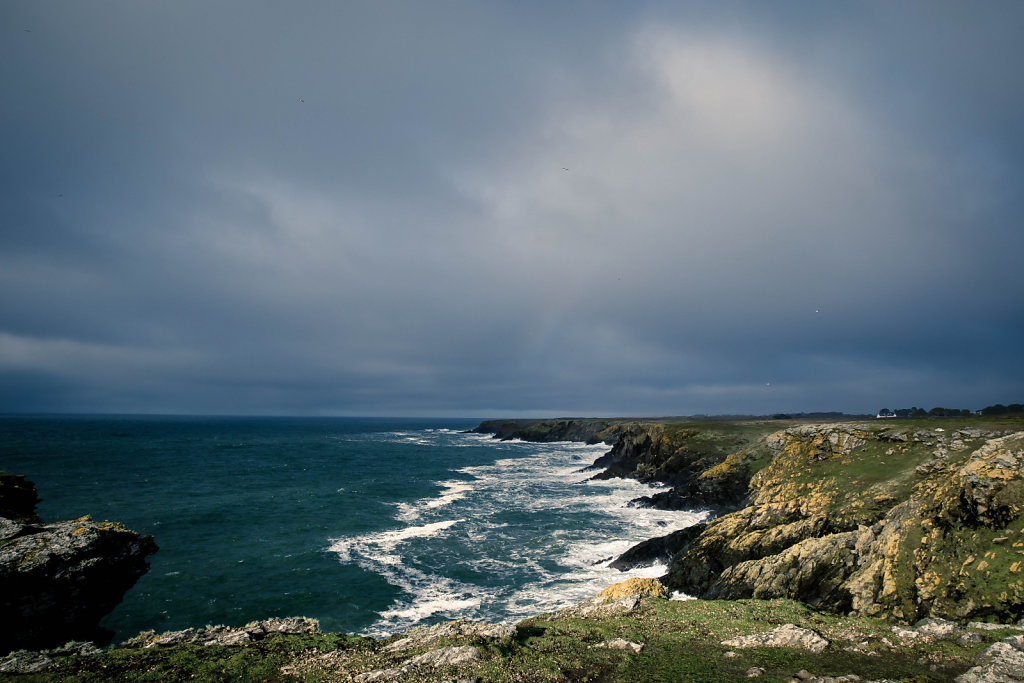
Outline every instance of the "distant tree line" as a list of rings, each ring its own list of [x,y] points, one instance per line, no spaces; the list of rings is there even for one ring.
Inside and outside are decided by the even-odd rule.
[[[957,409],[937,407],[927,411],[916,406],[909,408],[902,408],[894,410],[883,408],[877,414],[881,417],[915,418],[934,417],[952,417],[969,416],[975,413],[967,409]],[[1024,405],[1015,403],[1009,405],[997,404],[983,408],[978,412],[982,415],[1001,415],[1015,413],[1024,413]]]
[[[1016,403],[1007,406],[1002,404],[997,404],[984,408],[980,411],[982,415],[998,415],[1014,413],[1024,413],[1024,405]]]

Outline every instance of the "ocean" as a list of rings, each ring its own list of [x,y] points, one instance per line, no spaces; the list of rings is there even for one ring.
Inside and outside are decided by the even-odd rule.
[[[604,444],[506,442],[467,432],[479,419],[255,418],[117,416],[0,416],[0,469],[28,476],[42,499],[37,512],[48,522],[90,515],[154,536],[160,550],[150,558],[150,568],[102,624],[120,641],[148,629],[162,631],[216,624],[238,625],[275,615],[319,618],[323,630],[381,636],[416,625],[460,618],[492,622],[512,622],[590,597],[608,585],[632,576],[659,576],[666,568],[657,566],[623,574],[606,565],[634,543],[701,521],[703,513],[662,511],[630,507],[628,501],[653,490],[633,480],[593,481],[581,470],[610,449]]]

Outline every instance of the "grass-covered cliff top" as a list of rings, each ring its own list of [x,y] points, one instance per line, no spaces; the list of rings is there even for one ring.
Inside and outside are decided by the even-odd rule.
[[[820,677],[858,676],[860,680],[951,681],[975,664],[990,645],[1021,632],[1011,629],[992,630],[967,626],[929,636],[927,629],[897,629],[880,619],[840,617],[817,612],[790,600],[680,601],[646,598],[633,610],[602,616],[579,617],[544,614],[488,636],[460,621],[379,640],[334,634],[272,634],[260,641],[233,645],[180,644],[142,649],[117,649],[89,656],[55,657],[48,670],[34,674],[0,674],[0,680],[37,681],[129,680],[134,681],[200,680],[205,681],[427,681],[460,680],[537,682],[586,681],[693,681],[720,682],[746,680],[750,672],[758,670],[757,681],[788,681],[801,670]],[[786,623],[808,629],[828,642],[819,653],[798,647],[743,647],[723,642],[737,637],[768,632]]]

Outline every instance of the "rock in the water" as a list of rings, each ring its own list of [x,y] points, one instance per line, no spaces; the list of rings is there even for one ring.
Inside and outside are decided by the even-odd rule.
[[[38,495],[34,483],[25,479],[24,475],[17,475],[4,472],[0,472],[0,518],[4,518],[27,524],[38,524],[42,521],[36,513],[35,508],[39,501]]]
[[[793,624],[785,624],[770,631],[738,637],[722,641],[722,645],[741,649],[757,647],[784,647],[808,650],[816,654],[821,652],[829,645],[828,641],[812,630],[798,627]]]
[[[96,523],[85,517],[78,520],[44,525],[29,524],[16,528],[7,522],[1,527],[7,532],[15,532],[0,548],[0,611],[4,616],[0,623],[0,649],[53,647],[71,640],[88,640],[104,643],[109,641],[111,633],[99,628],[99,621],[120,602],[124,594],[148,569],[146,558],[158,549],[151,536],[144,536],[111,522]]]
[[[703,531],[706,525],[702,523],[675,531],[669,534],[644,541],[630,548],[609,564],[609,567],[625,571],[638,567],[647,567],[660,562],[669,562],[673,556],[687,548]]]

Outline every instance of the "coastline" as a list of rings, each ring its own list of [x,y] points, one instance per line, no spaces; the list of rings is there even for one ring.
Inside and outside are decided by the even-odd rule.
[[[123,647],[103,654],[56,655],[51,673],[89,670],[89,662],[124,658],[172,667],[179,648],[207,647],[209,660],[222,662],[228,651],[248,648],[243,658],[275,663],[277,673],[316,681],[327,654],[336,659],[334,673],[380,664],[351,675],[385,671],[395,680],[430,680],[436,671],[479,671],[496,680],[514,680],[512,672],[534,671],[536,649],[552,648],[543,671],[567,673],[567,651],[610,680],[662,680],[666,637],[681,648],[680,639],[726,657],[725,635],[754,635],[783,618],[826,637],[828,658],[813,652],[779,658],[765,653],[736,655],[749,668],[780,674],[797,659],[821,675],[900,673],[901,680],[985,680],[966,673],[974,664],[995,667],[1024,640],[1013,623],[1023,601],[1013,590],[1021,564],[999,564],[999,552],[1014,554],[1022,508],[1014,494],[1024,477],[1024,429],[1018,420],[809,424],[780,425],[772,421],[732,423],[596,422],[589,428],[559,422],[545,431],[543,420],[525,425],[531,439],[574,429],[581,442],[614,429],[615,443],[593,468],[595,475],[670,483],[678,499],[718,504],[717,518],[694,529],[642,542],[618,558],[626,564],[669,558],[669,572],[660,579],[670,587],[691,585],[702,600],[679,602],[647,597],[625,614],[574,617],[549,614],[524,619],[495,640],[467,630],[437,640],[450,648],[476,648],[472,662],[442,664],[440,670],[411,659],[436,650],[387,648],[409,636],[398,633],[379,641],[331,634],[267,634],[244,643],[170,644],[158,654],[122,655]],[[888,562],[895,572],[935,571],[936,564],[948,564],[943,534],[966,547],[982,579],[966,602],[955,594],[906,589],[883,581],[863,593],[863,568]],[[773,584],[782,594],[765,594],[746,568],[756,567],[759,578],[789,571],[783,559],[796,550],[808,576]],[[597,632],[607,635],[631,631],[644,638],[642,652],[595,651]],[[902,548],[913,525],[929,532],[930,542],[917,535],[905,561]],[[873,505],[862,506],[855,490],[841,488],[852,485],[871,491]],[[757,519],[770,511],[776,521],[758,532]],[[819,573],[821,562],[829,566],[855,569]],[[935,527],[933,520],[952,519],[955,527]],[[858,604],[841,596],[862,589]],[[831,526],[814,522],[826,512]],[[922,506],[926,493],[938,506]],[[499,438],[520,438],[507,429]],[[647,673],[627,679],[625,671]],[[311,670],[300,662],[319,661]],[[962,490],[973,491],[964,504]],[[638,504],[659,505],[658,498]]]

